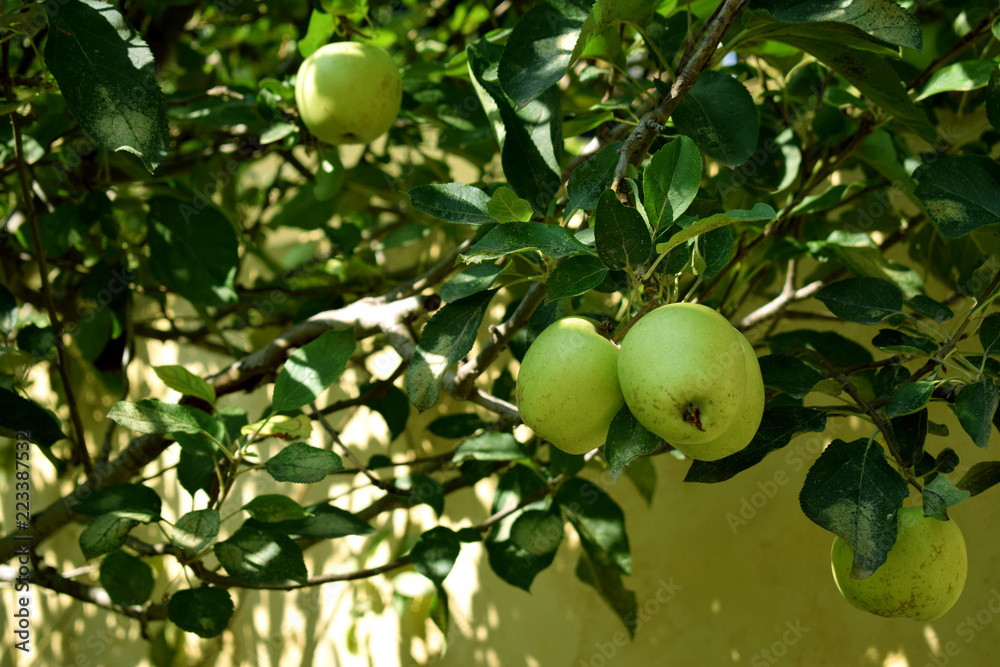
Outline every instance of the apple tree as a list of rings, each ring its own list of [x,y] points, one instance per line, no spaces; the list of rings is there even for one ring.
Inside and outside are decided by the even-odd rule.
[[[931,522],[1000,481],[1000,460],[953,475],[965,449],[987,447],[1000,401],[1000,317],[993,305],[1000,287],[1000,166],[1000,26],[996,2],[761,0],[352,1],[286,2],[48,0],[0,2],[0,211],[0,437],[10,493],[28,493],[48,469],[62,499],[4,516],[0,561],[10,563],[25,544],[33,556],[11,583],[42,587],[148,624],[168,622],[205,638],[225,632],[238,597],[247,589],[295,589],[415,570],[434,583],[433,621],[448,626],[448,574],[467,543],[481,542],[495,576],[527,591],[571,530],[580,538],[578,574],[634,631],[636,596],[622,581],[632,568],[624,513],[606,491],[583,476],[594,470],[653,495],[657,481],[649,457],[672,456],[691,484],[724,484],[805,433],[828,434],[800,492],[802,514],[850,547],[850,576],[861,582],[879,572],[895,543],[901,502],[916,492]],[[597,394],[558,379],[571,365],[590,363],[589,346],[619,345],[648,313],[679,302],[699,304],[723,316],[752,346],[765,390],[763,411],[740,450],[713,460],[689,460],[616,397],[613,357]],[[303,122],[299,66],[324,44],[366,43],[388,54],[401,75],[402,93],[388,132],[361,146],[324,143]],[[600,431],[575,436],[565,452],[523,425],[516,401],[519,362],[551,324],[569,315],[587,318],[597,339],[549,364],[570,427],[581,404],[611,410]],[[408,539],[393,533],[392,516],[423,504],[447,518],[450,493],[486,481],[496,490],[488,520],[459,528],[438,525]],[[394,540],[395,558],[368,569],[310,572],[302,553],[317,543],[352,535]],[[393,445],[364,458],[341,441],[338,424],[363,406],[385,421]],[[420,458],[400,437],[410,419],[444,402],[454,407],[426,429],[455,443],[445,454]],[[380,494],[362,511],[349,512],[332,499],[303,507],[289,496],[303,485],[344,488]],[[98,566],[68,577],[48,564],[47,539],[82,525],[76,562]],[[384,100],[368,91],[334,99],[355,121],[375,123]],[[165,557],[176,574],[164,599],[152,599],[151,559]],[[97,427],[88,427],[80,390],[85,385],[111,400]],[[143,351],[151,344],[179,345],[179,364],[142,367]],[[183,488],[197,509],[181,514],[155,489],[158,477]],[[183,396],[170,404],[131,387],[137,371]],[[831,426],[850,419],[867,424],[870,436],[849,442],[834,437]],[[271,492],[242,504],[234,488],[250,478],[269,479]],[[928,417],[933,403],[948,404],[965,433],[952,433]],[[192,372],[183,350],[199,350],[220,360],[209,375]],[[268,408],[249,414],[240,397],[266,391]],[[656,359],[685,358],[667,330]],[[329,396],[349,375],[362,378],[345,400]],[[284,444],[266,459],[258,445],[267,438]],[[396,360],[376,374],[370,360]]]

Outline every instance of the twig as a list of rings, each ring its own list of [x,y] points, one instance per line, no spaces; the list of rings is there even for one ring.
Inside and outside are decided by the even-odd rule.
[[[649,148],[670,117],[693,86],[698,77],[707,66],[723,35],[740,14],[745,4],[745,0],[725,0],[718,9],[712,21],[707,24],[703,37],[697,48],[687,60],[671,87],[670,94],[653,110],[644,114],[619,151],[620,157],[614,173],[611,187],[616,191],[620,200],[627,201],[628,186],[624,181],[629,163],[638,166],[647,153]]]
[[[746,331],[770,319],[778,316],[791,303],[812,297],[825,285],[824,281],[815,281],[803,287],[796,289],[794,285],[795,273],[795,264],[793,259],[789,264],[784,286],[781,292],[776,298],[753,311],[747,315],[737,324],[737,328],[742,331]]]

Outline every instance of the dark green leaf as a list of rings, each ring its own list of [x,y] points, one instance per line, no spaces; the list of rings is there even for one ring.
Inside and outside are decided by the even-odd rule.
[[[385,397],[371,399],[365,403],[370,409],[382,415],[390,432],[390,440],[395,440],[403,433],[410,414],[410,403],[405,393],[395,386],[391,384]],[[366,387],[362,387],[363,392]]]
[[[366,535],[374,532],[373,528],[350,512],[341,509],[327,503],[321,503],[305,507],[305,511],[312,515],[301,519],[271,523],[261,527],[286,535],[295,540],[304,539],[332,539],[350,535]]]
[[[467,254],[462,257],[463,261],[479,261],[492,260],[517,252],[529,250],[537,250],[552,258],[557,258],[585,254],[593,254],[592,250],[578,240],[566,229],[558,225],[535,222],[513,222],[495,226],[484,237],[474,244]]]
[[[23,432],[30,433],[32,441],[43,447],[48,448],[57,441],[67,437],[62,431],[60,422],[55,416],[33,401],[26,399],[7,389],[0,387],[0,436],[14,439],[18,438],[18,433]]]
[[[504,266],[493,263],[480,263],[472,266],[443,284],[440,291],[441,300],[450,303],[489,289],[495,280],[504,270]]]
[[[517,464],[500,476],[492,505],[491,514],[509,510],[523,502],[537,496],[539,499],[505,517],[493,527],[485,543],[490,566],[499,577],[508,583],[528,591],[535,577],[553,562],[555,550],[539,555],[515,543],[512,538],[512,529],[518,518],[526,512],[544,509],[547,504],[544,495],[546,487],[544,481],[532,470],[525,465]]]
[[[823,379],[823,375],[797,358],[791,356],[772,354],[760,358],[759,362],[765,386],[775,387],[792,396],[800,399],[809,394],[814,386]]]
[[[652,242],[648,227],[638,211],[621,203],[613,190],[607,189],[601,194],[594,216],[594,225],[597,253],[607,267],[621,270],[630,267],[634,269],[640,266],[648,260],[652,252]]]
[[[294,352],[286,361],[275,382],[272,403],[273,409],[277,411],[297,409],[315,400],[334,382],[339,379],[356,347],[354,329],[348,329],[327,331],[317,338]]]
[[[985,101],[985,106],[988,119],[994,129],[1000,130],[1000,66],[992,71],[987,85]]]
[[[980,325],[978,335],[984,354],[988,356],[1000,354],[1000,313],[994,313],[984,318]]]
[[[450,366],[457,362],[471,350],[491,299],[496,291],[486,291],[445,305],[433,315],[423,330],[412,360],[405,374],[406,392],[414,406],[421,411],[426,411],[438,403],[441,380]],[[504,228],[520,223],[511,223]]]
[[[758,112],[751,95],[742,83],[730,75],[707,69],[699,76],[694,85],[677,108],[672,117],[679,132],[690,137],[703,153],[728,167],[733,168],[743,164],[753,153],[757,145],[759,129]]]
[[[897,449],[905,462],[912,468],[916,467],[924,457],[924,446],[929,426],[927,409],[921,409],[915,412],[891,418],[890,425]]]
[[[107,592],[113,603],[123,606],[142,605],[148,600],[154,585],[154,579],[151,568],[141,560],[121,551],[116,551],[106,556],[101,563],[99,575],[101,584]]]
[[[838,22],[851,25],[863,32],[883,41],[918,51],[922,50],[922,33],[919,21],[914,15],[891,0],[854,0],[834,6],[824,0],[778,0],[769,8],[774,17],[782,21],[792,23]]]
[[[851,548],[854,554],[852,577],[865,579],[883,564],[896,539],[896,519],[899,506],[908,495],[908,488],[904,479],[887,461],[881,445],[873,440],[860,439],[849,443],[838,439],[833,441],[823,452],[808,472],[800,496],[800,505],[806,516],[820,526],[841,537]]]
[[[544,213],[560,185],[560,162],[562,145],[560,93],[552,86],[520,108],[502,91],[499,81],[486,77],[500,59],[502,49],[484,38],[466,47],[469,71],[479,99],[492,122],[491,127],[501,150],[501,161],[506,179],[520,197],[529,201],[536,210]]]
[[[878,324],[888,316],[902,310],[902,294],[898,287],[884,280],[873,278],[850,278],[827,285],[817,293],[816,298],[827,306],[830,311],[839,318],[846,321],[869,325]]]
[[[588,14],[586,9],[569,0],[548,0],[531,8],[515,23],[500,60],[498,69],[499,81],[504,91],[519,107],[526,104],[559,81],[565,74],[572,58],[573,50]]]
[[[416,570],[439,586],[441,585],[450,572],[461,550],[461,542],[455,532],[448,528],[442,526],[438,526],[423,533],[414,545],[410,553],[411,560]]]
[[[701,155],[692,140],[683,135],[677,137],[669,144],[655,153],[643,174],[644,206],[651,225],[656,230],[670,225],[681,216],[694,200],[700,186],[702,165]]]
[[[625,469],[626,476],[630,479],[644,499],[649,507],[651,506],[653,497],[657,484],[657,474],[656,469],[650,459],[646,458],[640,458],[632,461]]]
[[[951,238],[959,238],[983,226],[1000,222],[1000,167],[989,157],[975,155],[944,156],[920,168],[915,174],[918,184],[914,193],[944,236]]]
[[[567,197],[566,216],[570,215],[575,209],[590,210],[597,206],[600,196],[611,184],[614,171],[620,157],[617,151],[622,147],[622,142],[616,142],[601,148],[589,159],[572,172],[567,184]]]
[[[209,491],[216,476],[216,465],[214,461],[218,459],[209,453],[185,448],[181,450],[177,472],[178,480],[182,487],[193,496],[198,490]]]
[[[314,447],[302,442],[297,442],[289,445],[266,462],[266,470],[277,482],[314,483],[323,480],[327,474],[345,469],[340,456],[331,451]]]
[[[847,366],[867,363],[873,360],[871,353],[864,347],[854,341],[834,332],[823,332],[811,330],[794,330],[773,335],[767,339],[767,343],[773,353],[791,355],[803,350],[810,350],[818,353],[828,361],[839,366]]]
[[[216,637],[224,631],[234,611],[234,605],[229,593],[224,589],[209,587],[180,590],[172,596],[168,605],[168,618],[181,629],[204,638]]]
[[[214,553],[229,575],[243,583],[251,585],[282,585],[290,583],[304,583],[308,577],[301,548],[288,537],[246,524],[226,540],[215,544]]]
[[[977,495],[1000,483],[1000,461],[987,461],[974,464],[956,485],[958,489],[969,491],[972,496]]]
[[[50,0],[42,4],[49,17],[49,30],[45,48],[45,63],[55,78],[72,114],[97,145],[113,151],[125,150],[137,155],[151,173],[167,156],[169,140],[164,98],[157,81],[153,54],[141,37],[129,26],[116,8],[95,0],[81,0],[69,3]]]
[[[88,560],[95,557],[117,551],[125,544],[128,533],[141,522],[134,518],[131,513],[121,514],[117,512],[110,512],[99,516],[80,534],[79,543],[83,555]]]
[[[149,200],[148,230],[149,262],[154,277],[196,305],[222,306],[239,300],[233,287],[239,264],[239,240],[231,224],[221,212],[203,199],[193,198],[188,202],[165,196],[156,196]]]
[[[458,463],[465,460],[492,461],[502,461],[515,460],[526,457],[526,453],[511,433],[502,433],[490,431],[464,441],[455,451],[452,461]]]
[[[217,509],[205,509],[187,512],[171,527],[170,536],[173,543],[193,554],[200,551],[211,543],[218,535],[220,527],[220,517]]]
[[[560,487],[555,499],[564,515],[574,526],[586,551],[594,560],[612,567],[620,574],[629,574],[631,570],[631,558],[622,510],[606,493],[593,483],[579,478],[573,478],[568,480]]]
[[[308,512],[298,503],[287,496],[279,494],[263,494],[256,497],[243,507],[255,521],[266,524],[303,519],[308,517]]]
[[[461,439],[472,435],[489,424],[476,414],[465,413],[459,414],[446,415],[436,419],[428,425],[428,431],[437,436],[450,439]]]
[[[604,455],[609,467],[609,471],[612,481],[616,482],[623,469],[637,458],[655,451],[660,444],[661,439],[649,431],[638,422],[627,406],[623,404],[609,426],[608,435]]]
[[[917,295],[904,303],[917,313],[938,322],[943,322],[951,319],[954,315],[952,311],[946,306],[924,295]]]
[[[748,446],[740,451],[716,461],[693,460],[684,482],[715,483],[725,481],[762,461],[766,455],[789,444],[793,437],[801,433],[811,432],[822,433],[826,427],[826,413],[809,408],[796,406],[778,406],[765,409],[758,431]]]
[[[437,586],[434,597],[432,599],[429,613],[432,620],[442,633],[447,637],[449,630],[449,605],[447,593],[443,586]]]
[[[991,380],[983,380],[974,384],[968,384],[961,389],[952,407],[963,428],[977,446],[986,449],[991,434],[992,420],[1000,402],[1000,393]]]
[[[943,474],[938,474],[930,481],[925,484],[922,489],[922,499],[924,515],[943,521],[949,520],[946,509],[966,499],[971,495],[969,491],[956,488]]]
[[[549,277],[546,283],[546,299],[550,301],[563,298],[568,298],[586,293],[600,285],[608,275],[609,269],[600,258],[592,255],[582,255],[568,258],[559,264]]]
[[[0,284],[0,336],[5,337],[10,335],[16,325],[18,308],[16,300],[13,295],[4,285]]]
[[[411,507],[422,504],[430,506],[438,517],[442,515],[444,507],[444,490],[440,483],[430,476],[417,474],[397,478],[394,482],[396,487],[405,491],[413,491],[410,495],[399,495],[395,497],[406,506]]]
[[[908,355],[916,355],[931,356],[939,349],[936,342],[928,337],[918,334],[907,334],[894,329],[883,329],[871,340],[874,346],[885,351],[896,352]]]
[[[147,522],[159,520],[162,501],[154,490],[141,484],[119,484],[95,489],[86,497],[73,504],[70,509],[75,513],[93,517],[98,517],[110,512],[121,512],[138,521]]]
[[[176,404],[162,402],[155,399],[146,399],[133,403],[119,400],[107,414],[107,418],[134,432],[149,434],[180,433],[198,434],[201,428],[193,413],[193,409]]]
[[[488,211],[489,196],[479,188],[459,183],[450,183],[441,185],[423,185],[412,188],[408,193],[414,208],[446,222],[479,225],[496,222]]]
[[[924,408],[931,396],[935,387],[934,382],[924,381],[918,381],[900,386],[893,394],[885,408],[886,414],[889,418],[914,413]]]

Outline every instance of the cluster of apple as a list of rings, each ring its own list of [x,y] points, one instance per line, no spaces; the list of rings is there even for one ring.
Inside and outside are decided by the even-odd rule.
[[[621,348],[599,334],[591,320],[571,316],[554,322],[537,337],[521,363],[516,391],[519,410],[524,423],[559,449],[575,455],[605,444],[610,423],[624,402],[641,425],[693,459],[717,460],[747,447],[759,427],[764,407],[764,388],[758,360],[748,340],[719,313],[700,304],[674,303],[655,309],[638,320],[623,338]]]

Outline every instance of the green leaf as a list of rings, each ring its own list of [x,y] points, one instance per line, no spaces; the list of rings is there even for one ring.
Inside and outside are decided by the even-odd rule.
[[[1000,461],[983,461],[975,464],[970,468],[956,485],[958,489],[969,491],[971,496],[977,495],[1000,483]]]
[[[288,537],[262,528],[245,524],[226,540],[216,544],[214,548],[215,555],[231,577],[249,585],[283,585],[291,583],[304,583],[308,577],[301,548]]]
[[[917,334],[907,334],[894,329],[881,329],[877,335],[872,339],[872,344],[881,350],[911,355],[932,356],[938,349],[937,343],[929,337]]]
[[[896,539],[896,519],[899,506],[908,495],[908,487],[901,475],[888,462],[880,444],[873,440],[860,439],[849,443],[838,439],[833,441],[822,453],[807,474],[800,496],[800,505],[807,518],[840,537],[851,547],[854,554],[852,577],[865,579],[883,564]]]
[[[568,200],[565,211],[567,216],[577,209],[590,210],[596,207],[601,195],[611,184],[615,168],[619,160],[619,150],[624,142],[615,142],[601,148],[589,159],[573,171],[567,183],[567,196]]]
[[[758,358],[765,386],[775,387],[797,399],[801,399],[808,395],[816,384],[823,380],[823,375],[796,357],[777,354],[773,354]]]
[[[330,41],[335,31],[335,19],[333,14],[312,9],[306,35],[296,42],[297,47],[300,55],[305,58]]]
[[[50,0],[42,4],[49,17],[49,30],[44,53],[45,63],[55,78],[73,116],[96,144],[111,151],[125,150],[138,156],[150,173],[167,157],[169,138],[164,96],[158,84],[152,52],[140,36],[129,26],[116,8],[95,0],[80,0],[70,3]]]
[[[716,214],[697,221],[686,228],[674,234],[665,242],[656,244],[656,253],[665,254],[691,239],[716,229],[739,222],[756,222],[774,219],[776,214],[772,207],[762,203],[756,203],[751,210],[732,210],[725,213]]]
[[[320,503],[305,507],[306,513],[311,515],[301,519],[275,522],[263,525],[253,524],[257,527],[269,529],[274,532],[283,534],[295,540],[306,539],[332,539],[350,535],[367,535],[375,532],[373,527],[350,512],[341,509],[327,503]]]
[[[272,406],[275,411],[294,410],[314,401],[334,382],[339,379],[356,348],[356,340],[353,328],[327,331],[317,338],[297,350],[287,359],[274,384]]]
[[[997,62],[982,60],[968,60],[947,65],[937,70],[928,80],[920,94],[916,99],[918,101],[941,92],[974,90],[988,85],[991,76],[997,69]]]
[[[559,264],[546,281],[546,300],[551,301],[580,295],[586,293],[602,284],[607,276],[609,269],[600,258],[590,255],[581,255],[568,258]]]
[[[220,527],[220,517],[217,509],[205,509],[186,512],[171,528],[170,533],[171,541],[176,545],[186,550],[192,554],[199,552],[211,543],[218,535]]]
[[[649,230],[640,213],[635,209],[621,204],[613,190],[607,189],[600,197],[594,216],[593,222],[598,256],[610,269],[623,270],[629,267],[635,269],[647,261],[652,253],[652,242]]]
[[[988,120],[994,129],[1000,130],[1000,68],[995,68],[991,73],[987,87],[985,99],[985,106]]]
[[[988,444],[991,433],[992,420],[1000,402],[1000,393],[991,380],[983,380],[977,383],[965,385],[959,393],[952,407],[966,433],[971,437],[976,446],[985,449]]]
[[[117,512],[144,523],[159,520],[162,501],[154,490],[141,484],[119,484],[95,489],[85,498],[74,503],[70,508],[72,512],[86,516],[97,517],[112,512]]]
[[[609,425],[608,435],[604,455],[609,467],[609,471],[612,481],[616,482],[623,469],[637,458],[655,451],[659,447],[661,439],[641,425],[624,403]]]
[[[606,493],[593,483],[579,478],[571,478],[560,486],[555,499],[563,514],[574,526],[586,551],[601,562],[605,562],[620,573],[626,575],[631,572],[631,558],[628,540],[625,529],[624,515],[621,509]]]
[[[533,250],[539,251],[552,258],[557,258],[585,254],[594,254],[592,250],[578,240],[566,229],[557,225],[538,222],[512,222],[496,226],[470,248],[469,252],[462,257],[462,261],[471,262],[497,259],[518,252]]]
[[[533,213],[531,206],[528,202],[519,198],[515,192],[509,188],[501,186],[494,193],[487,204],[487,210],[494,219],[502,223],[507,222],[524,222],[529,221]]]
[[[740,451],[716,461],[706,461],[694,460],[685,477],[684,482],[716,483],[728,480],[737,474],[752,467],[764,459],[766,455],[789,444],[793,437],[801,433],[811,432],[822,433],[826,427],[827,418],[824,412],[798,406],[778,406],[765,409],[758,431],[747,447]]]
[[[486,290],[490,288],[496,279],[504,270],[504,266],[493,263],[482,263],[471,266],[461,273],[443,284],[440,291],[441,300],[450,303]]]
[[[168,618],[181,629],[204,638],[216,637],[224,631],[234,611],[234,606],[229,592],[224,589],[211,587],[196,588],[177,591],[171,598],[168,604]]]
[[[267,524],[303,519],[309,516],[308,512],[298,503],[286,495],[278,494],[264,494],[256,497],[242,508],[257,522]]]
[[[205,380],[179,365],[165,365],[163,366],[154,366],[153,370],[163,383],[168,387],[179,392],[183,395],[188,395],[203,399],[207,402],[214,404],[216,397],[214,387]]]
[[[33,401],[22,397],[8,389],[0,388],[0,436],[13,439],[18,439],[18,433],[23,432],[30,433],[32,441],[43,447],[48,448],[57,441],[67,437],[63,432],[59,420],[51,413]]]
[[[932,144],[937,138],[937,132],[923,111],[911,100],[899,75],[884,59],[873,53],[825,40],[782,37],[781,41],[811,54],[858,89],[864,95],[877,105],[894,116],[898,120],[908,126],[920,136]]]
[[[18,306],[14,296],[4,285],[0,284],[0,336],[5,337],[9,336],[16,326]]]
[[[423,533],[414,545],[410,553],[411,560],[417,572],[434,582],[437,586],[441,585],[452,569],[455,562],[461,551],[461,542],[455,532],[448,528],[442,526],[438,526]]]
[[[922,500],[924,515],[943,521],[949,520],[947,509],[971,496],[969,491],[956,488],[944,475],[938,474],[930,481],[925,484],[922,489]]]
[[[759,128],[758,113],[751,94],[742,83],[730,75],[707,69],[700,76],[674,112],[672,117],[678,131],[692,139],[701,152],[728,167],[734,168],[746,162],[757,147]]]
[[[469,72],[478,97],[491,123],[494,136],[501,150],[501,162],[506,180],[520,197],[527,200],[539,212],[546,211],[560,185],[560,162],[562,149],[561,122],[562,117],[560,92],[552,86],[520,108],[504,93],[495,77],[496,66],[501,57],[502,48],[483,38],[466,47]]]
[[[643,26],[654,15],[655,3],[651,3],[646,0],[596,0],[593,4],[592,14],[595,18],[595,29],[599,30],[620,22],[628,22],[634,25]]]
[[[702,166],[701,155],[691,138],[681,135],[654,154],[643,174],[644,207],[654,231],[670,225],[681,216],[694,200],[700,187]]]
[[[886,42],[918,51],[922,50],[922,32],[919,20],[910,12],[904,9],[892,0],[853,0],[849,2],[832,5],[824,0],[779,0],[770,7],[771,13],[779,20],[791,23],[804,23],[835,22],[849,24],[864,33]]]
[[[891,418],[914,413],[924,408],[930,399],[935,387],[934,382],[918,381],[912,383],[904,384],[896,389],[885,408],[886,415]]]
[[[275,481],[282,482],[305,483],[315,483],[323,480],[327,474],[339,471],[344,469],[341,457],[337,454],[331,451],[314,447],[302,442],[297,442],[288,445],[277,454],[269,459],[265,465],[267,471]]]
[[[156,196],[149,200],[148,230],[149,264],[154,277],[195,305],[221,306],[238,301],[234,288],[235,277],[239,264],[239,240],[231,224],[221,212],[203,199],[192,198],[189,203],[168,196]]]
[[[453,455],[452,462],[457,463],[467,460],[488,461],[504,461],[515,460],[526,457],[527,454],[511,433],[487,432],[469,439],[460,444]]]
[[[524,543],[530,541],[520,532],[519,543],[513,540],[513,527],[519,518],[526,513],[547,508],[547,500],[544,496],[546,485],[536,473],[524,465],[519,463],[500,475],[492,505],[491,514],[508,511],[538,495],[539,499],[529,503],[522,509],[513,512],[494,525],[485,542],[489,563],[494,572],[503,580],[528,592],[535,577],[552,563],[555,555],[555,549],[540,554]],[[556,535],[541,535],[543,540]],[[560,520],[559,534],[561,539],[562,528]]]
[[[160,434],[178,432],[193,434],[198,434],[202,428],[193,414],[193,409],[176,404],[162,402],[155,399],[144,399],[137,402],[118,401],[108,413],[107,418],[134,432],[148,434]]]
[[[313,188],[314,197],[318,201],[330,201],[341,191],[346,175],[346,170],[341,161],[337,147],[328,147],[320,146],[319,151],[320,160],[315,175],[315,182]],[[262,144],[265,138],[262,134]]]
[[[432,599],[429,611],[430,617],[435,624],[447,638],[449,629],[449,605],[447,593],[443,586],[437,586],[434,597]]]
[[[100,581],[114,604],[125,606],[139,605],[143,604],[149,599],[155,583],[151,568],[141,560],[121,551],[116,551],[106,556],[101,563],[99,574]]]
[[[850,278],[827,285],[817,293],[815,298],[822,302],[837,317],[846,321],[869,325],[878,324],[890,315],[902,311],[902,294],[898,287],[886,281],[875,278]]]
[[[548,0],[529,9],[515,24],[504,49],[498,68],[499,81],[504,91],[520,108],[555,84],[564,76],[572,60],[573,50],[588,14],[587,10],[570,0]]]
[[[484,316],[495,291],[486,291],[445,305],[433,315],[424,328],[412,359],[405,373],[406,392],[414,406],[422,413],[438,403],[441,380],[450,367],[471,351]]]
[[[510,534],[510,542],[518,548],[534,556],[543,556],[554,553],[561,542],[564,532],[562,518],[551,511],[536,509],[530,509],[521,513],[511,525]]]
[[[415,187],[408,191],[413,207],[420,211],[446,222],[479,225],[496,222],[487,210],[490,199],[485,192],[478,188],[456,182],[442,185],[423,185]]]
[[[132,517],[130,513],[121,514],[117,512],[110,512],[99,516],[80,534],[79,543],[83,555],[88,560],[92,558],[117,551],[125,544],[128,533],[141,522]]]
[[[1000,222],[1000,167],[992,159],[977,155],[963,155],[953,157],[945,156],[919,168],[915,174],[918,183],[915,194],[942,234],[950,238],[959,238],[981,227]]]

